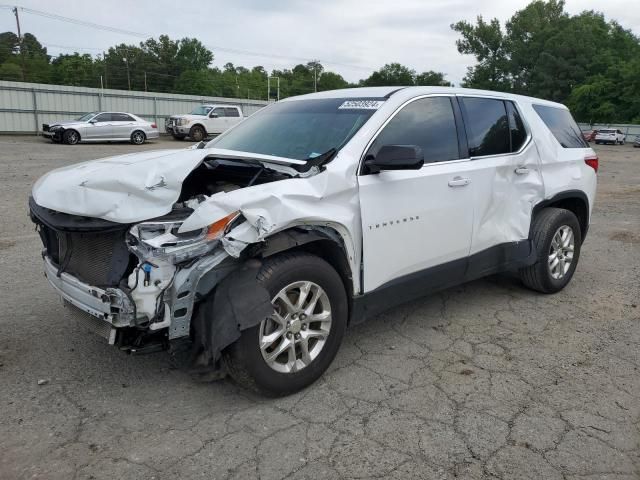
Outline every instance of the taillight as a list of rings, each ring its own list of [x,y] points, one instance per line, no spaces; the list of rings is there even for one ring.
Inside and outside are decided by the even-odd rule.
[[[587,165],[594,169],[595,172],[597,172],[599,167],[599,159],[597,155],[587,155],[589,156],[585,156],[584,160]]]
[[[156,123],[152,123],[151,126],[151,128],[156,129],[157,129],[157,127]]]

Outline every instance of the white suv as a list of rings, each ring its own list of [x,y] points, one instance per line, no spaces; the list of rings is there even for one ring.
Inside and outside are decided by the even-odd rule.
[[[564,288],[575,272],[595,197],[598,160],[565,106],[538,99],[485,91],[436,87],[378,87],[332,91],[285,99],[266,108],[201,148],[138,153],[66,167],[43,176],[34,187],[30,207],[44,244],[44,266],[47,279],[69,306],[111,342],[131,351],[153,350],[187,340],[201,365],[231,374],[240,384],[271,394],[286,394],[307,386],[322,374],[334,358],[347,327],[407,300],[453,285],[507,270],[519,272],[525,286],[549,294]]]
[[[207,136],[220,134],[244,119],[242,110],[239,106],[227,105],[206,104],[197,107],[188,114],[176,115],[167,118],[165,122],[165,131],[178,140],[182,140],[187,137],[194,141],[198,142],[204,140]]]
[[[619,144],[623,145],[625,143],[626,137],[623,132],[618,129],[601,129],[596,132],[595,138],[595,144]]]

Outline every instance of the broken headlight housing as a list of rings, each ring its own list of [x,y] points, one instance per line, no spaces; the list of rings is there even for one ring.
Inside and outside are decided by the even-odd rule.
[[[179,263],[204,255],[215,248],[220,238],[229,231],[231,227],[240,216],[239,212],[233,212],[225,217],[201,229],[187,232],[178,233],[183,221],[159,221],[143,222],[135,225],[128,231],[127,242],[129,249],[145,260],[152,258],[160,258],[174,264]]]

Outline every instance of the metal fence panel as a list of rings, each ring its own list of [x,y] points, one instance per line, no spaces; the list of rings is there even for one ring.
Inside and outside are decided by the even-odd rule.
[[[618,129],[623,132],[627,136],[626,141],[633,141],[636,136],[640,136],[640,125],[630,124],[597,124],[579,123],[579,127],[583,130],[587,130],[614,129]]]
[[[133,113],[151,121],[155,121],[162,131],[165,118],[175,114],[187,113],[202,103],[211,103],[233,105],[239,105],[247,116],[254,113],[269,103],[267,101],[218,97],[203,97],[191,95],[171,94],[152,92],[141,92],[18,82],[0,81],[0,132],[25,133],[37,133],[43,123],[76,118],[84,113],[101,110],[108,111],[123,111]]]

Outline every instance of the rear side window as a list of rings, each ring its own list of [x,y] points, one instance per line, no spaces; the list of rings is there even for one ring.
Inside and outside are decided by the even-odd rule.
[[[461,101],[466,114],[465,122],[470,156],[474,157],[510,153],[511,151],[510,128],[505,103],[501,100],[484,98],[462,97]]]
[[[560,108],[532,104],[533,108],[563,148],[588,148],[588,145],[583,138],[579,128],[568,110]]]
[[[526,140],[527,134],[523,121],[517,109],[513,103],[509,101],[505,101],[506,106],[509,119],[509,125],[511,136],[511,152],[517,152],[522,147]]]
[[[217,107],[219,108],[215,108],[212,112],[212,114],[216,114],[219,117],[225,117],[225,109],[221,107]]]
[[[458,159],[460,158],[455,120],[450,97],[431,97],[414,101],[404,107],[383,129],[371,146],[370,151],[374,156],[383,145],[415,145],[420,146],[424,155],[425,163],[430,163]]]
[[[238,110],[234,108],[225,108],[225,113],[227,117],[238,117],[240,116]]]
[[[110,115],[112,116],[111,120],[114,121],[124,121],[133,122],[134,120],[132,117],[124,113],[114,113]]]

